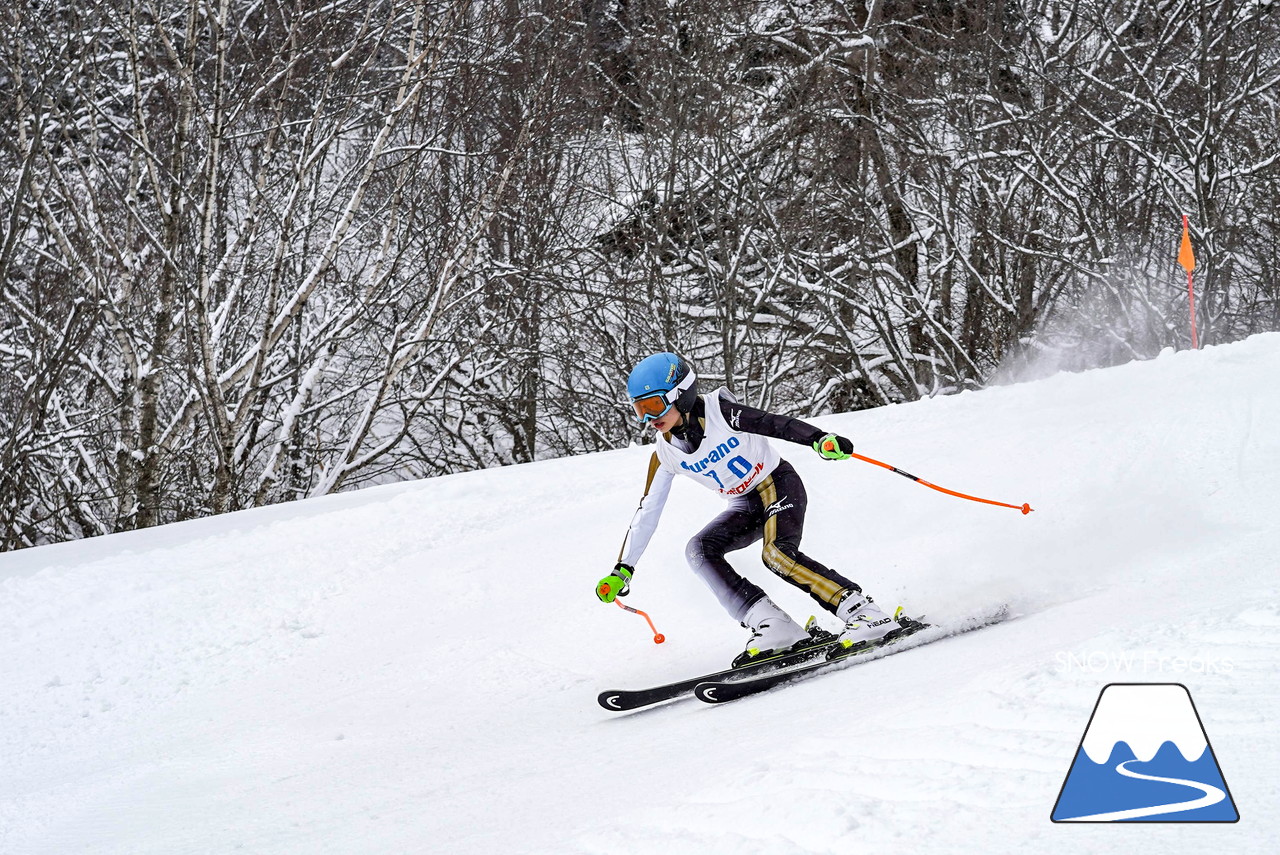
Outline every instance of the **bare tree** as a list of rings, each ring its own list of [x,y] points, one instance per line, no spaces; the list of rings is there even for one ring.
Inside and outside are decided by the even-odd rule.
[[[1224,341],[1280,325],[1277,267],[1280,28],[1271,6],[1249,0],[999,0],[969,5],[918,0],[684,0],[381,0],[299,4],[276,0],[20,0],[0,13],[0,195],[0,550],[121,530],[389,481],[614,447],[640,438],[619,391],[630,364],[653,349],[677,349],[694,359],[707,386],[725,384],[745,401],[810,416],[945,393],[1043,369],[1112,364],[1186,344],[1186,293],[1174,264],[1179,213],[1191,215],[1205,340]]]

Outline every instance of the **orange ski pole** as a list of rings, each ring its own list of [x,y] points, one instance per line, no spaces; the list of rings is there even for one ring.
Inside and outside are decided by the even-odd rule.
[[[652,620],[647,613],[641,610],[633,608],[624,604],[616,598],[613,602],[618,606],[628,612],[642,616],[645,619],[653,633],[653,639],[655,644],[662,644],[665,640],[665,636],[657,631]],[[599,590],[603,595],[607,595],[611,589],[607,583],[601,583]]]
[[[889,470],[912,480],[922,485],[949,495],[976,502],[1019,510],[1025,515],[1033,511],[1029,504],[1016,505],[977,497],[965,494],[935,485],[920,478],[886,463],[853,452],[850,456]]]

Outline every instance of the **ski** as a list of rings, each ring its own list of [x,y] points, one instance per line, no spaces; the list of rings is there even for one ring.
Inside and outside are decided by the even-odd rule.
[[[704,680],[694,688],[694,694],[701,701],[711,704],[724,703],[773,688],[835,666],[864,663],[1005,621],[1011,616],[1008,606],[1003,605],[987,615],[967,619],[951,627],[927,626],[874,646],[846,650],[833,645],[825,658],[734,680],[732,674],[720,678]]]
[[[826,654],[837,646],[836,635],[819,630],[822,634],[816,643],[797,651],[749,663],[745,665],[649,688],[636,690],[608,690],[598,694],[598,702],[602,708],[611,711],[629,711],[670,700],[692,692],[699,684],[723,680],[740,675],[761,675],[807,663]]]

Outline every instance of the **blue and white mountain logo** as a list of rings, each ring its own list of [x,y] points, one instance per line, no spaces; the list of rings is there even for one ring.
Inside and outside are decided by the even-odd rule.
[[[1181,684],[1108,684],[1102,690],[1050,818],[1055,822],[1237,822],[1238,814],[1188,690]]]

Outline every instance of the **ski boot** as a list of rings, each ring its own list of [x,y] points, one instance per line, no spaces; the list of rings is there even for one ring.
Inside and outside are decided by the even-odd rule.
[[[766,595],[752,605],[742,620],[742,625],[752,631],[745,648],[731,663],[731,667],[737,668],[754,661],[781,655],[814,643],[815,634],[800,626]],[[811,617],[809,625],[818,632],[822,632]]]
[[[894,616],[887,615],[873,602],[872,598],[855,589],[844,598],[837,607],[835,614],[837,618],[845,623],[845,629],[838,637],[840,648],[844,653],[856,649],[867,649],[892,640],[903,634],[906,628],[897,619],[903,611],[899,608]]]

